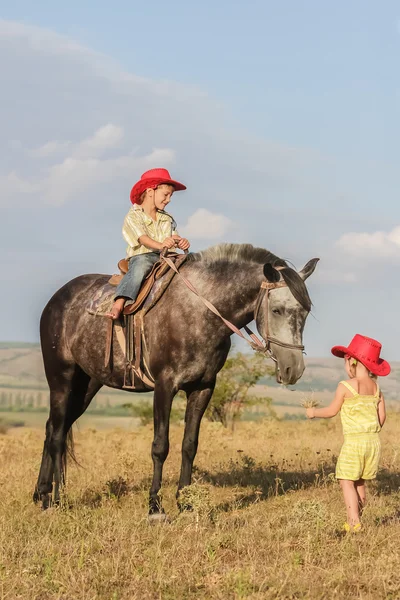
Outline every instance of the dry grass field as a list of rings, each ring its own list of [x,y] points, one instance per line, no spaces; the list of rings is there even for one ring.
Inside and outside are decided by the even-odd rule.
[[[341,440],[339,420],[312,422],[281,422],[266,420],[260,423],[239,423],[233,434],[216,423],[203,422],[193,487],[187,489],[195,508],[194,512],[179,514],[175,502],[183,424],[176,424],[171,427],[171,451],[165,467],[163,498],[170,522],[160,525],[150,525],[145,517],[151,468],[150,447],[152,435],[151,427],[138,427],[132,431],[83,429],[76,433],[76,452],[82,468],[70,464],[67,488],[62,507],[43,512],[30,501],[39,465],[43,436],[41,430],[18,428],[0,436],[1,469],[0,474],[0,598],[32,600],[225,599],[321,599],[325,598],[400,599],[400,463],[398,438],[400,415],[390,415],[382,434],[383,452],[380,477],[370,486],[369,503],[364,515],[364,528],[360,534],[344,534],[340,529],[345,519],[340,490],[332,475]]]

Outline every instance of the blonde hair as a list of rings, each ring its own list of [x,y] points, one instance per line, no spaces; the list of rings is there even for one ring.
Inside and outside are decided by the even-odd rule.
[[[137,202],[139,205],[143,203],[143,202],[146,197],[148,190],[146,189],[141,195],[138,202]]]
[[[350,373],[353,379],[356,377],[356,372],[357,366],[359,361],[356,359],[352,357],[348,358],[350,365]],[[376,380],[377,380],[377,376],[367,369],[368,375],[371,379]]]

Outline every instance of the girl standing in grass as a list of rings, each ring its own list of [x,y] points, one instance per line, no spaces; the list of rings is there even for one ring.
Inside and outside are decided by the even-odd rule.
[[[331,418],[340,411],[344,437],[344,441],[336,467],[336,477],[340,482],[347,511],[347,521],[344,526],[345,531],[357,531],[361,529],[360,516],[366,500],[365,481],[376,477],[380,455],[380,444],[379,433],[386,419],[385,402],[377,381],[377,376],[387,376],[390,372],[390,366],[388,362],[380,358],[381,344],[373,339],[357,334],[348,346],[334,346],[331,351],[334,356],[344,358],[346,371],[349,379],[339,382],[332,404],[325,408],[307,408],[307,418]]]

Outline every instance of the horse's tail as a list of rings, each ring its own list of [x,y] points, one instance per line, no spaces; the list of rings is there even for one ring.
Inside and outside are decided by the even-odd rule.
[[[72,426],[68,431],[62,455],[62,470],[63,482],[65,483],[66,479],[67,469],[67,460],[68,456],[76,465],[81,466],[76,457],[75,452],[75,447]]]

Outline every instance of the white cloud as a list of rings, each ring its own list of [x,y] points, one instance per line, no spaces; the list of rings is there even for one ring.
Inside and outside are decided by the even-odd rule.
[[[208,95],[203,90],[191,85],[167,81],[156,81],[127,72],[122,70],[119,64],[106,55],[85,46],[66,36],[51,30],[29,24],[25,24],[15,21],[9,21],[0,18],[0,40],[4,41],[8,47],[12,47],[17,50],[26,47],[31,55],[40,59],[51,56],[62,60],[66,58],[77,65],[79,72],[84,65],[93,73],[105,79],[110,83],[122,85],[124,93],[133,86],[145,86],[154,93],[165,96],[173,96],[179,90],[186,100],[192,97],[200,97],[204,98]],[[66,76],[70,73],[60,73],[54,72],[54,78]],[[76,80],[78,80],[80,73],[76,73]],[[38,73],[32,70],[33,77]]]
[[[164,149],[155,149],[145,156],[129,155],[122,155],[115,158],[102,159],[94,158],[83,158],[67,157],[63,162],[52,167],[43,183],[43,192],[48,203],[58,205],[90,189],[95,189],[104,183],[112,181],[117,178],[127,178],[134,173],[140,173],[150,168],[155,164],[161,164],[168,167],[174,162],[175,156],[173,150],[166,148]]]
[[[388,232],[382,231],[378,231],[370,233],[365,232],[359,233],[354,232],[343,234],[335,244],[349,256],[368,258],[370,260],[374,258],[400,258],[400,225]]]
[[[76,198],[79,194],[86,193],[88,189],[93,188],[119,177],[129,177],[132,173],[144,171],[156,164],[168,166],[174,163],[175,157],[173,150],[167,148],[161,149],[155,149],[146,155],[140,156],[133,154],[101,159],[96,157],[122,140],[122,129],[109,125],[99,129],[92,137],[77,144],[72,153],[61,161],[50,167],[43,169],[42,173],[31,179],[24,179],[18,176],[14,171],[4,176],[0,176],[0,194],[2,204],[6,204],[7,199],[11,203],[17,194],[25,194],[40,193],[41,203],[60,205],[72,198]],[[56,147],[56,143],[51,142],[41,147],[42,151],[47,146]],[[58,143],[58,149],[63,144]]]
[[[189,217],[186,225],[181,228],[182,233],[190,240],[200,239],[203,240],[210,240],[223,239],[234,227],[234,223],[227,217],[221,214],[212,213],[208,210],[200,207],[196,212]]]
[[[124,132],[122,128],[113,124],[108,124],[101,127],[91,136],[79,142],[74,144],[70,141],[50,141],[38,147],[28,151],[28,155],[38,158],[45,158],[64,153],[68,150],[71,157],[82,159],[94,158],[102,155],[108,150],[119,146],[124,136]],[[21,147],[21,143],[16,144],[14,140],[14,148],[17,149]]]
[[[91,159],[103,155],[107,150],[118,146],[122,140],[124,135],[123,129],[121,127],[111,124],[107,124],[96,131],[94,135],[84,140],[77,145],[73,152],[72,157],[79,159]]]
[[[63,142],[53,141],[49,141],[37,148],[32,149],[27,151],[27,155],[37,158],[45,158],[53,156],[59,154],[63,153],[70,147],[71,143],[70,141]],[[19,148],[21,144],[19,141]],[[18,148],[18,146],[14,147]]]
[[[259,190],[271,184],[275,197],[279,195],[279,185],[285,196],[288,186],[294,186],[307,177],[307,169],[314,171],[315,156],[305,149],[264,142],[223,127],[225,118],[221,107],[196,88],[176,83],[152,81],[127,73],[106,57],[48,30],[0,20],[0,68],[4,67],[2,103],[4,114],[16,116],[3,122],[0,146],[0,205],[11,206],[19,195],[20,205],[32,199],[27,196],[36,192],[35,206],[47,204],[61,205],[84,194],[85,202],[107,202],[104,192],[104,183],[111,182],[118,187],[124,183],[126,197],[134,180],[147,168],[177,164],[183,179],[188,182],[189,193],[209,198],[212,183],[213,212],[229,210],[241,204],[244,198],[264,212],[265,204],[259,204]],[[194,232],[196,239],[215,239],[230,231],[222,214],[212,221],[210,234]],[[26,115],[35,115],[28,128],[24,126]],[[12,144],[13,151],[8,160],[2,160]],[[200,169],[208,173],[206,178],[199,176]],[[23,99],[15,106],[15,94]],[[188,223],[189,231],[193,231],[193,225]]]
[[[150,156],[152,148],[171,148],[177,156],[182,176],[190,184],[194,179],[200,194],[208,191],[207,181],[213,181],[213,189],[220,209],[228,202],[230,207],[238,205],[246,196],[258,205],[260,189],[270,183],[275,199],[280,185],[285,194],[288,184],[293,186],[306,179],[314,180],[315,157],[308,149],[290,147],[253,138],[226,126],[224,107],[208,98],[204,92],[192,86],[168,81],[152,81],[124,71],[109,58],[83,46],[66,37],[42,28],[0,20],[0,67],[2,71],[2,96],[3,114],[12,115],[2,123],[2,138],[0,142],[0,161],[4,172],[6,162],[2,161],[2,145],[17,139],[22,149],[19,162],[15,149],[15,160],[8,172],[14,171],[22,181],[32,182],[42,190],[46,185],[45,180],[85,172],[85,179],[94,179],[93,174],[113,163],[98,164],[94,159],[117,160],[117,166],[124,162],[128,168],[136,169],[131,156]],[[38,174],[36,165],[26,160],[27,156],[43,161],[43,170]],[[197,177],[201,160],[201,169],[207,171],[207,178]],[[130,172],[130,182],[141,173]],[[35,115],[26,128],[27,115]],[[100,190],[92,190],[98,202]],[[1,202],[6,203],[2,193]],[[87,163],[74,162],[79,159]],[[20,101],[15,103],[16,94]]]
[[[17,175],[16,171],[12,171],[5,175],[0,175],[0,205],[6,204],[5,199],[12,201],[15,196],[34,193],[40,191],[40,185],[33,182],[27,181]]]

